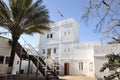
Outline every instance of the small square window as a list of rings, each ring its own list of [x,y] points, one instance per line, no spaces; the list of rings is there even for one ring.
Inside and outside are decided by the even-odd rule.
[[[3,64],[4,60],[4,56],[0,56],[0,64]]]

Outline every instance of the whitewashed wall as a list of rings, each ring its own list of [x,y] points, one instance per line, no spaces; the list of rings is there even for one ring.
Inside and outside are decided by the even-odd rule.
[[[75,42],[79,42],[80,37],[79,36],[79,32],[80,32],[78,24],[76,23],[74,19],[66,19],[68,20],[64,20],[59,22],[54,23],[50,25],[51,29],[50,31],[43,35],[40,35],[39,40],[39,51],[41,51],[41,49],[46,48],[48,46],[52,45],[56,45],[57,44],[59,48],[59,44],[64,43],[69,43],[70,44]],[[48,33],[49,34],[52,34],[54,36],[51,38],[47,38]]]
[[[61,66],[61,70],[60,74],[64,75],[64,70],[65,72],[64,68],[64,64],[67,63],[69,63],[69,75],[76,76],[89,76],[94,77],[94,70],[90,70],[89,65],[90,62],[93,62],[93,60],[89,59],[61,59],[61,63],[60,68]],[[80,70],[79,67],[79,63],[82,62],[83,62],[83,70]]]
[[[8,42],[10,40],[6,39],[8,38],[0,37],[0,55],[9,56],[10,56],[11,48],[11,47]]]
[[[87,43],[83,43],[69,44],[65,44],[60,47],[62,47],[62,51],[60,55],[61,63],[61,67],[62,65],[61,70],[62,68],[61,74],[64,74],[64,65],[65,63],[69,63],[69,68],[70,72],[69,70],[70,73],[68,74],[73,75],[84,75],[93,77],[95,76],[94,67],[94,46],[97,45],[101,45],[101,43],[99,42],[89,42]],[[79,63],[82,62],[83,62],[83,70],[79,70]],[[92,66],[90,66],[90,63],[92,63]],[[92,67],[92,71],[91,69]]]
[[[74,42],[75,43],[79,43],[80,41],[80,27],[78,23],[74,20],[73,19],[73,24],[74,28],[73,26],[74,29],[73,30]]]
[[[98,42],[90,43],[82,43],[84,44],[79,43],[80,37],[79,32],[80,34],[80,27],[77,22],[73,19],[69,19],[65,20],[51,24],[51,31],[43,35],[40,35],[39,42],[39,50],[42,55],[43,48],[44,50],[45,48],[45,52],[47,55],[47,49],[51,48],[51,54],[53,58],[54,59],[55,59],[54,57],[57,53],[60,60],[61,74],[64,74],[64,64],[65,62],[69,62],[70,66],[70,75],[84,75],[93,76],[94,74],[94,68],[91,72],[89,69],[89,64],[91,61],[94,65],[94,57],[93,59],[94,51],[94,47],[92,46],[100,44]],[[79,62],[82,61],[84,62],[84,69],[83,71],[79,71]],[[53,38],[49,39],[47,39],[47,35],[52,33],[53,34]],[[53,53],[53,49],[56,48],[57,50],[56,49],[56,54]]]
[[[4,63],[2,64],[0,64],[0,68],[4,66],[6,66],[7,68],[8,64],[5,64],[5,61],[6,57],[10,57],[11,49],[11,47],[8,42],[9,40],[9,39],[4,37],[0,37],[0,56],[4,56]],[[15,54],[15,60],[14,58],[13,68],[14,66],[12,74],[20,73],[19,72],[19,70],[20,60],[17,54]],[[28,63],[28,61],[24,61],[23,59],[22,63],[22,67],[20,68],[24,70],[24,73],[27,73]]]
[[[9,57],[10,56],[11,48],[8,43],[5,42],[8,42],[8,39],[0,36],[0,56],[4,56],[3,64],[0,64],[0,72],[4,72],[6,67],[9,65],[5,63],[6,61],[6,57]]]

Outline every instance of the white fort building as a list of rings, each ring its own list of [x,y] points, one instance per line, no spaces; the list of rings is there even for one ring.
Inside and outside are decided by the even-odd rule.
[[[102,77],[108,74],[105,74],[109,72],[109,71],[103,73],[99,72],[100,69],[104,62],[106,61],[105,56],[107,54],[114,53],[112,52],[119,53],[120,51],[120,45],[118,44],[110,44],[104,45],[99,42],[100,41],[93,42],[81,43],[80,40],[80,27],[78,23],[73,19],[69,19],[65,20],[51,24],[51,31],[43,35],[40,35],[39,42],[39,50],[41,54],[45,56],[45,58],[48,58],[54,62],[54,64],[59,64],[59,74],[66,75],[81,75],[97,77]]]
[[[52,69],[56,69],[58,75],[64,75],[83,76],[90,76],[96,78],[102,78],[110,73],[109,69],[102,73],[100,72],[99,71],[102,66],[107,60],[105,57],[105,55],[113,53],[119,54],[120,52],[120,44],[107,44],[105,45],[98,41],[94,42],[81,43],[79,39],[80,39],[80,27],[78,23],[73,19],[71,18],[72,19],[67,19],[59,22],[53,23],[50,24],[51,29],[48,33],[40,35],[39,37],[38,50],[37,48],[38,54],[37,52],[36,55],[33,51],[33,49],[31,53],[29,49],[28,51],[28,46],[25,50],[30,54],[28,55],[33,55],[33,53],[34,53],[34,55],[42,57],[47,65],[48,66]],[[0,38],[0,66],[6,65],[6,66],[8,65],[8,61],[7,59],[10,55],[11,47],[8,43],[9,39],[8,39],[1,37]],[[19,67],[20,63],[16,62],[20,60],[18,55],[16,53],[15,58],[14,65],[13,74],[16,74],[18,71],[19,73]],[[25,61],[26,60],[23,60],[21,68],[24,72],[25,73],[27,73],[29,60]],[[31,57],[31,69],[30,67],[31,72],[35,72],[35,68],[36,68],[34,64],[35,64],[34,61],[32,62],[33,57],[32,59]]]

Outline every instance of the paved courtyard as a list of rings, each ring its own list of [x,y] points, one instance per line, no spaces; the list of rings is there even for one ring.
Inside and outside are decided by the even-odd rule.
[[[1,77],[0,76],[0,80],[45,80],[45,78],[44,77],[39,75],[37,78],[36,75],[30,75],[29,78],[26,74],[22,74],[20,75],[12,75],[12,77],[9,76],[5,77],[7,76]]]
[[[40,75],[36,78],[36,75],[30,75],[29,78],[26,74],[22,74],[20,75],[12,75],[12,79],[13,80],[45,80],[45,78],[44,77]],[[92,77],[82,76],[81,76],[59,76],[60,80],[98,80],[93,78]],[[6,80],[11,80],[11,77],[9,76],[8,75],[7,79],[5,78],[7,77],[0,77],[0,80]]]
[[[83,76],[59,76],[60,79],[65,80],[97,80],[95,78]]]

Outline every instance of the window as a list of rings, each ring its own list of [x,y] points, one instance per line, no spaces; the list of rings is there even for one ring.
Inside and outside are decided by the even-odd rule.
[[[70,31],[68,31],[69,36],[70,35]]]
[[[54,48],[54,53],[56,53],[56,48]]]
[[[89,65],[89,70],[92,71],[93,71],[93,63],[91,61]]]
[[[70,48],[68,48],[68,52],[70,52]]]
[[[53,38],[53,34],[47,34],[47,39],[52,38]]]
[[[66,35],[66,32],[64,32],[64,35]]]
[[[49,38],[49,34],[47,34],[47,40]]]
[[[0,64],[3,64],[4,60],[4,56],[0,56]]]
[[[79,62],[79,70],[83,70],[83,62]]]
[[[47,50],[47,58],[51,58],[51,48],[50,48],[48,49]]]
[[[10,57],[6,57],[5,64],[8,64],[10,59]]]
[[[64,52],[66,52],[66,49],[64,49]]]
[[[50,34],[50,38],[54,37],[53,36],[53,34]]]
[[[43,54],[45,54],[45,49],[43,49]]]

